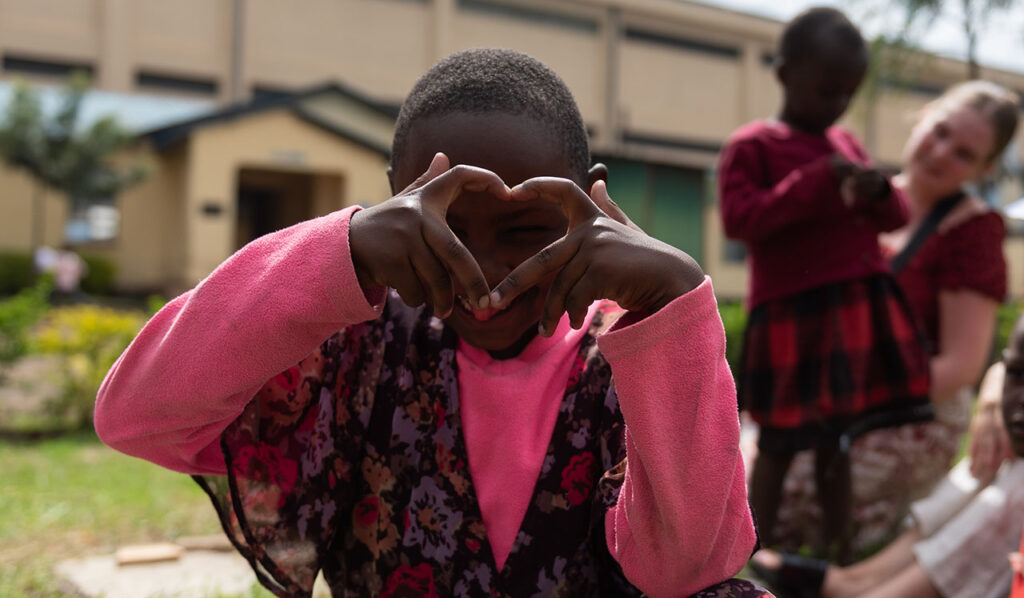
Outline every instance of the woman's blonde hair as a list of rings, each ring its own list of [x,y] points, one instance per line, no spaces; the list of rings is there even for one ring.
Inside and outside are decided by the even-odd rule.
[[[934,107],[957,108],[964,106],[972,108],[987,119],[993,127],[994,139],[992,151],[985,162],[991,162],[999,156],[1011,141],[1017,129],[1020,109],[1020,101],[1017,94],[995,83],[981,80],[973,80],[955,85],[947,90],[938,98],[929,103],[926,110]]]

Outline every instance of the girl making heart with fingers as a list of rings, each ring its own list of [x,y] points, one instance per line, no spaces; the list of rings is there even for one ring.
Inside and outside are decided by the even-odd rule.
[[[413,88],[398,117],[389,172],[394,198],[364,210],[354,207],[262,237],[239,251],[197,286],[157,313],[110,371],[97,399],[96,424],[100,437],[117,449],[193,475],[212,498],[227,532],[265,585],[280,595],[308,596],[319,570],[335,595],[514,596],[687,595],[711,586],[731,596],[760,596],[763,590],[730,577],[740,571],[756,543],[740,458],[734,385],[724,354],[724,334],[710,282],[690,257],[641,233],[606,195],[603,166],[591,168],[586,133],[574,100],[559,77],[533,58],[507,50],[476,49],[455,54],[435,65]]]

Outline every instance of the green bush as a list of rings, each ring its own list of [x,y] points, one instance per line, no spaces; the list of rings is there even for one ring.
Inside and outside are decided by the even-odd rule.
[[[33,347],[41,353],[60,355],[64,361],[64,379],[61,395],[51,405],[52,415],[78,427],[86,428],[91,426],[95,396],[106,373],[144,324],[146,316],[140,312],[119,310],[87,304],[52,308],[35,331],[33,337]]]
[[[81,289],[86,293],[96,295],[110,295],[114,287],[116,275],[116,265],[112,260],[103,257],[83,255],[82,258],[85,262],[88,269],[85,275],[81,281]]]
[[[19,253],[0,253],[0,296],[11,295],[33,285],[36,279],[36,275],[31,255]]]
[[[995,337],[993,343],[993,350],[992,361],[996,361],[1002,359],[1002,352],[1006,347],[1015,324],[1024,309],[1024,302],[1018,301],[1010,301],[1001,305],[997,313],[997,324]]]
[[[726,333],[726,351],[727,359],[734,374],[739,371],[740,360],[747,318],[747,314],[743,302],[720,302],[719,309]]]
[[[48,299],[52,288],[52,277],[41,277],[36,285],[22,289],[17,295],[0,302],[0,363],[10,362],[26,354],[30,348],[29,335],[31,329],[38,322],[49,307]]]

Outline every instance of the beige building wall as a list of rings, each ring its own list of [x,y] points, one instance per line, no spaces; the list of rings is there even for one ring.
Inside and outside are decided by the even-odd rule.
[[[182,253],[178,244],[184,235],[183,191],[186,177],[185,160],[189,144],[183,143],[166,152],[158,153],[147,143],[141,143],[136,147],[118,157],[126,161],[147,163],[150,172],[143,182],[127,190],[117,198],[121,219],[118,237],[113,241],[85,245],[79,248],[84,253],[110,259],[117,265],[119,286],[125,290],[148,291],[177,290],[184,278]]]
[[[410,2],[355,0],[305,0],[301,2],[281,2],[277,0],[247,0],[244,4],[244,89],[251,90],[254,85],[274,87],[299,87],[329,79],[337,79],[382,98],[399,101],[425,69],[435,61],[432,46],[432,10],[430,2]]]
[[[0,252],[22,252],[31,247],[34,224],[34,206],[39,189],[36,182],[25,173],[0,162]],[[64,224],[67,220],[68,204],[62,195],[43,188],[41,206],[43,223],[42,244],[57,248],[63,241]]]
[[[235,226],[237,221],[236,202],[238,173],[244,168],[287,171],[333,176],[341,179],[340,194],[332,201],[321,196],[316,208],[323,214],[354,204],[374,204],[391,196],[386,176],[387,160],[379,154],[301,120],[286,110],[259,113],[237,121],[220,123],[197,129],[193,134],[186,162],[187,179],[184,194],[186,221],[184,239],[186,269],[185,280],[199,280],[234,251]],[[218,205],[222,211],[216,216],[204,215],[203,206]]]

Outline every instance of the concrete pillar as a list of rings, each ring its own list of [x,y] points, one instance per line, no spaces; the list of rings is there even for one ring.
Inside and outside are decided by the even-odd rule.
[[[240,102],[248,96],[248,91],[246,83],[245,60],[246,39],[245,35],[246,25],[245,0],[232,0],[231,5],[230,24],[229,70],[227,80],[228,100],[233,103]]]
[[[748,40],[741,47],[742,72],[739,85],[741,101],[737,103],[739,112],[736,116],[738,123],[745,123],[761,116],[758,109],[759,104],[754,83],[759,77],[760,71],[764,68],[761,63],[763,59],[762,55],[764,51],[760,44]]]
[[[604,85],[604,107],[603,122],[600,123],[594,145],[603,150],[611,150],[619,146],[622,140],[620,94],[620,71],[622,42],[624,29],[622,19],[621,8],[613,5],[608,10],[601,34],[604,53],[602,62]]]
[[[134,77],[136,48],[134,42],[137,18],[135,3],[131,0],[100,0],[98,14],[99,61],[94,83],[98,87],[109,91],[128,92],[134,90]]]
[[[453,51],[451,27],[457,9],[456,0],[432,0],[432,18],[428,21],[431,28],[427,33],[428,47],[426,55],[429,62],[422,67],[425,70]]]

